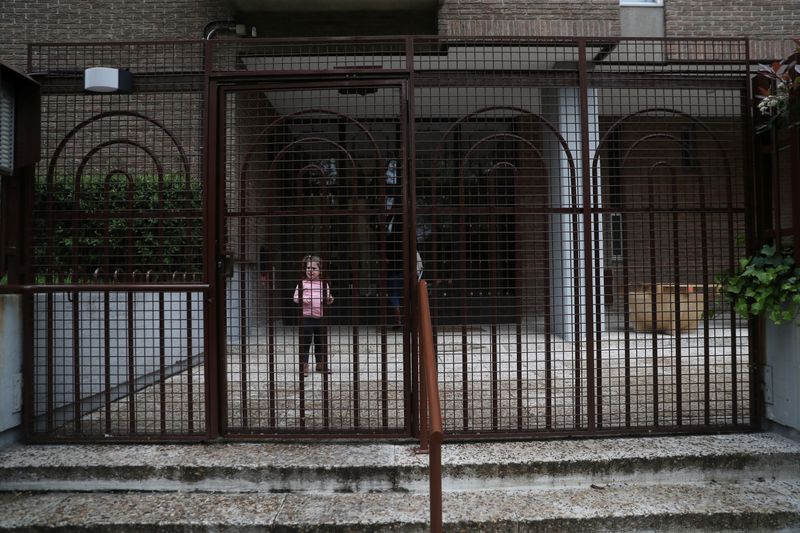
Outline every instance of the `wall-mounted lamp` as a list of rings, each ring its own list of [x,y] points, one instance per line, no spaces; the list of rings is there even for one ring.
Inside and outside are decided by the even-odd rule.
[[[94,67],[84,70],[84,88],[86,92],[101,93],[119,93],[130,94],[132,91],[133,79],[131,73],[126,69],[121,69],[105,67]]]
[[[255,26],[251,27],[245,24],[237,23],[231,20],[219,20],[209,22],[205,27],[203,31],[203,38],[209,40],[216,34],[220,32],[232,33],[239,37],[257,37],[257,30]]]

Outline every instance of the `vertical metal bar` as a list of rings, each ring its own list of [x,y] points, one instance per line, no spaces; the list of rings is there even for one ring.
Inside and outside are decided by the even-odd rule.
[[[631,346],[630,300],[630,277],[628,256],[630,252],[627,245],[630,237],[625,234],[629,231],[623,218],[622,227],[622,266],[623,290],[624,357],[625,428],[631,427],[631,413],[632,409],[631,400]]]
[[[193,329],[192,302],[193,297],[191,291],[186,291],[184,295],[186,302],[185,310],[186,314],[186,361],[187,365],[186,378],[186,387],[187,392],[185,402],[185,406],[187,414],[187,433],[194,433],[194,378],[193,353],[194,345],[193,341],[194,335]],[[192,196],[191,176],[187,173],[184,177],[184,195],[188,205],[193,205]],[[184,236],[186,242],[190,242],[192,238],[192,233],[188,224],[184,229]],[[182,275],[185,282],[189,276],[189,272],[185,271]],[[187,270],[191,267],[187,266]]]
[[[34,432],[34,416],[37,410],[34,382],[38,364],[34,349],[37,293],[22,293],[22,351],[23,388],[22,417],[24,434],[28,439]],[[20,230],[21,239],[20,246],[23,251],[21,264],[30,265],[33,261],[33,218],[34,194],[36,179],[35,167],[31,166],[23,170],[23,181],[21,185],[23,210],[22,211],[22,226]],[[46,395],[45,415],[48,435],[52,431],[51,374],[45,379]],[[34,283],[33,268],[22,268],[20,274],[25,283]],[[37,121],[33,127],[41,130],[41,101],[37,93],[36,114]],[[46,317],[46,330],[49,336],[52,331],[50,321],[52,315],[48,313]],[[50,357],[52,345],[48,339],[46,357]],[[52,371],[51,360],[45,363],[47,372]]]
[[[186,302],[186,311],[187,323],[186,327],[187,359],[187,370],[186,374],[187,384],[187,391],[186,404],[188,421],[187,422],[187,429],[189,433],[194,433],[194,381],[193,377],[194,371],[194,367],[193,352],[194,348],[193,337],[193,320],[192,309],[193,299],[192,292],[187,291],[185,294]]]
[[[788,127],[788,149],[790,156],[790,161],[789,166],[791,187],[792,225],[793,230],[792,241],[795,244],[793,248],[794,257],[796,265],[800,265],[800,147],[800,117],[794,116],[790,114],[790,120],[794,121]],[[752,164],[749,165],[745,164],[745,173],[751,178],[747,180],[752,182],[752,173],[751,175]],[[750,155],[751,151],[747,151],[746,161],[750,159]],[[749,121],[749,115],[745,114],[746,120],[746,125]],[[797,96],[795,93],[795,106],[797,101]],[[749,138],[751,147],[753,138]]]
[[[395,134],[394,143],[400,145],[399,157],[402,162],[402,172],[398,169],[401,186],[400,193],[400,227],[401,267],[400,271],[401,295],[401,306],[402,322],[400,336],[402,345],[404,368],[409,368],[413,365],[410,361],[410,352],[406,342],[409,338],[409,323],[408,318],[410,314],[409,287],[407,269],[409,238],[409,226],[411,222],[408,215],[408,191],[410,176],[409,164],[405,144],[404,128],[407,117],[407,103],[404,94],[400,100],[401,113],[398,121],[395,125]],[[388,350],[381,353],[380,385],[381,424],[384,428],[388,427],[389,404],[388,391]],[[410,375],[404,372],[405,391],[410,389]],[[413,408],[409,403],[405,408],[407,420],[408,409]],[[389,276],[397,276],[396,272],[392,272]],[[394,270],[396,266],[390,265],[390,269]],[[395,336],[394,340],[395,346],[397,341]],[[397,260],[393,256],[392,260]]]
[[[208,437],[219,436],[223,426],[224,394],[220,394],[220,387],[224,385],[225,368],[223,354],[225,318],[224,305],[224,286],[220,287],[216,270],[217,240],[223,218],[220,209],[222,199],[219,191],[221,175],[220,165],[224,165],[225,149],[219,138],[220,125],[225,123],[225,116],[224,95],[216,83],[209,78],[212,68],[213,41],[203,42],[205,59],[204,110],[203,152],[205,159],[204,164],[203,195],[204,217],[203,221],[205,239],[203,273],[210,286],[205,296],[204,307],[204,345],[209,353],[205,359],[206,432]]]
[[[550,242],[547,238],[545,248],[545,260],[546,264],[544,276],[544,307],[543,311],[544,319],[544,383],[545,405],[545,429],[553,429],[553,374],[552,370],[553,354],[553,340],[552,331],[553,325],[552,321],[553,303],[550,281],[555,274],[552,270],[552,258]],[[549,236],[550,233],[551,217],[548,216],[545,224],[546,231],[545,235]]]
[[[523,414],[524,404],[523,400],[522,339],[522,327],[523,315],[528,315],[523,309],[524,296],[523,291],[525,275],[521,261],[515,259],[513,268],[514,282],[514,291],[515,335],[516,390],[517,398],[516,404],[517,418],[517,430],[523,430]],[[513,202],[514,212],[513,216],[516,223],[517,217],[521,218],[522,185],[519,173],[514,173],[513,191],[515,191]],[[514,242],[514,259],[522,258],[521,233],[518,228],[522,225],[515,223]]]
[[[419,452],[423,453],[429,451],[430,437],[430,431],[429,418],[430,406],[428,398],[427,381],[427,376],[423,370],[427,371],[424,361],[422,361],[419,366],[421,370],[419,384],[419,433],[420,445]],[[422,305],[420,305],[420,313],[417,314],[418,331],[422,332],[425,326],[423,322],[423,314]],[[425,345],[419,351],[420,358],[425,357]],[[425,343],[421,335],[418,339],[421,344]],[[421,299],[421,287],[418,294]],[[427,284],[423,287],[427,290]]]
[[[571,234],[573,268],[572,283],[576,289],[573,298],[574,335],[575,339],[573,359],[574,366],[573,387],[573,425],[576,429],[581,427],[581,411],[584,398],[582,392],[582,359],[583,355],[582,348],[582,332],[580,324],[582,313],[580,302],[580,291],[576,288],[580,288],[580,270],[579,266],[582,262],[579,250],[580,237],[579,232],[579,218],[580,204],[578,198],[578,181],[582,177],[574,175],[571,176],[570,205],[569,211],[571,216]]]
[[[246,428],[250,426],[249,417],[248,364],[249,333],[247,325],[248,315],[247,300],[248,302],[246,272],[243,263],[240,263],[239,278],[239,340],[239,354],[240,376],[239,374],[241,412],[239,413],[242,427]],[[240,169],[238,173],[238,204],[239,212],[237,216],[239,239],[238,259],[242,262],[246,261],[247,254],[248,228],[246,192],[248,185],[245,178],[244,172]],[[234,114],[237,120],[235,127],[239,127],[238,115]],[[246,100],[244,98],[237,100],[237,105]],[[233,296],[235,292],[231,291]]]
[[[326,180],[322,180],[321,199],[321,211],[320,222],[324,233],[329,236],[334,233],[334,228],[338,228],[337,220],[338,216],[330,213],[330,206],[327,199],[332,196],[333,192],[328,192]],[[330,422],[329,414],[330,400],[329,373],[322,373],[322,407],[323,427],[328,430]],[[326,314],[322,320],[325,338],[323,342],[326,347],[326,351],[325,355],[316,353],[316,346],[315,349],[315,359],[318,364],[322,361],[326,369],[330,369],[329,361],[330,353],[330,335],[329,318]],[[327,238],[323,244],[325,257],[329,259],[332,255],[332,246],[331,239]],[[323,293],[322,297],[323,303],[325,298]]]
[[[730,357],[731,397],[731,423],[735,425],[738,423],[738,392],[737,375],[738,371],[737,364],[738,351],[737,328],[736,326],[737,320],[733,306],[731,306],[730,315],[731,350]],[[728,251],[729,268],[731,272],[734,270],[735,261],[734,238],[734,211],[735,209],[734,202],[732,176],[729,171],[726,176],[725,185],[725,197],[727,221]],[[753,326],[750,324],[751,332]]]
[[[403,156],[407,167],[405,186],[406,199],[403,203],[409,217],[404,219],[408,221],[406,233],[409,237],[410,251],[406,278],[408,289],[407,323],[411,325],[411,330],[403,336],[411,350],[404,350],[403,368],[409,369],[404,373],[405,405],[406,421],[404,426],[413,433],[418,426],[419,409],[415,407],[419,402],[419,384],[421,377],[418,353],[418,321],[414,319],[414,314],[419,312],[416,295],[418,288],[416,269],[416,256],[418,245],[416,238],[417,206],[416,104],[415,97],[414,41],[410,36],[405,39],[407,79],[400,87],[401,112],[400,117]]]
[[[777,128],[768,128],[771,149],[770,153],[772,174],[771,179],[772,200],[771,204],[773,237],[776,246],[781,242],[782,236],[781,197],[781,188],[779,154],[778,148],[779,144]],[[747,242],[748,251],[757,245],[756,241],[752,240]]]
[[[267,266],[266,291],[267,333],[268,367],[268,422],[270,428],[275,428],[277,424],[276,385],[275,336],[275,327],[276,322],[275,317],[276,312],[273,294],[276,282],[274,273],[268,261]],[[272,236],[271,223],[272,218],[268,218],[267,231],[268,235]]]
[[[38,294],[29,292],[22,295],[22,304],[23,318],[22,325],[23,337],[22,341],[23,349],[23,401],[22,405],[23,409],[22,419],[25,436],[29,439],[36,431],[34,425],[35,415],[39,406],[35,400],[38,389],[34,388],[35,375],[38,369],[34,354],[34,337],[35,333],[34,320],[36,315],[35,302]],[[53,414],[52,397],[52,385],[51,376],[47,375],[45,383],[46,388],[45,403],[46,432],[51,435]],[[50,313],[47,317],[47,326],[48,335],[51,330],[49,323]],[[52,369],[48,360],[46,370],[48,374]],[[48,342],[47,352],[52,345]],[[26,276],[30,277],[31,273],[28,271]],[[28,209],[26,213],[32,213]],[[25,281],[30,282],[30,278]]]
[[[585,334],[586,342],[586,354],[587,366],[586,370],[587,388],[587,424],[590,431],[596,428],[595,411],[594,354],[593,284],[592,273],[592,263],[591,186],[589,136],[588,72],[587,57],[587,39],[578,39],[579,61],[581,152],[583,220],[584,263],[586,330]]]
[[[354,375],[358,375],[358,363],[360,356],[360,323],[361,319],[360,298],[360,286],[359,282],[360,278],[355,267],[351,267],[351,272],[355,272],[351,284],[351,300],[353,303],[351,309],[352,314],[351,339],[351,346],[353,357]],[[363,257],[361,240],[358,236],[358,216],[355,212],[357,208],[351,201],[350,210],[350,242],[355,244],[354,254],[357,259]],[[350,181],[350,190],[351,200],[358,197],[358,180],[354,177],[358,175],[358,168],[352,168],[353,177]],[[359,264],[359,259],[351,261],[351,265],[355,265]],[[340,136],[344,136],[345,132],[343,126],[340,130]],[[376,167],[374,175],[378,175],[378,170]],[[330,349],[328,356],[330,360]]]
[[[709,282],[708,231],[706,193],[706,179],[699,179],[699,199],[701,214],[700,226],[701,242],[701,257],[703,277],[703,293],[704,309],[711,309],[711,300]],[[711,402],[710,385],[710,346],[711,342],[710,327],[710,320],[706,317],[703,321],[703,412],[705,426],[710,424],[710,406]]]
[[[647,174],[648,189],[649,249],[650,255],[649,259],[650,269],[651,323],[652,363],[652,388],[653,426],[659,426],[659,397],[658,335],[657,317],[659,312],[658,302],[660,291],[657,281],[656,262],[656,230],[654,178],[652,174]]]
[[[158,302],[159,308],[158,312],[159,326],[159,394],[160,416],[161,433],[166,433],[166,419],[167,415],[166,396],[167,377],[166,372],[166,346],[165,323],[165,296],[163,290],[158,292]]]
[[[683,401],[682,388],[682,329],[681,325],[682,297],[680,269],[681,271],[679,234],[678,203],[678,186],[676,174],[672,171],[671,175],[672,197],[672,224],[673,280],[673,296],[675,304],[675,332],[674,336],[675,362],[674,370],[675,374],[675,392],[676,403],[675,424],[680,427],[683,423],[682,405]],[[689,299],[687,295],[687,304]]]
[[[81,402],[82,398],[81,379],[80,322],[80,293],[76,291],[72,293],[72,346],[73,380],[73,399],[74,433],[80,434],[82,429],[81,418]]]
[[[46,425],[47,433],[51,434],[55,427],[54,414],[55,416],[54,391],[55,384],[54,381],[54,322],[54,294],[49,292],[46,295],[46,316],[45,314],[47,336],[46,359]],[[33,383],[34,376],[31,374],[31,383]]]
[[[127,295],[127,368],[128,390],[128,417],[129,421],[128,430],[130,434],[135,434],[137,421],[136,408],[135,379],[136,381],[135,364],[136,353],[135,344],[135,309],[134,292],[128,290]]]
[[[741,101],[742,133],[745,145],[743,167],[745,221],[746,242],[755,242],[757,226],[756,202],[760,195],[756,192],[755,166],[754,161],[755,133],[751,112],[753,104],[752,86],[749,73],[750,59],[750,41],[745,39],[744,44],[745,60],[742,79]],[[761,365],[764,327],[762,322],[762,327],[756,327],[748,327],[749,368],[750,426],[758,427],[764,414],[764,405],[763,384],[761,378]],[[798,127],[796,123],[790,129],[790,146],[793,222],[794,233],[793,238],[795,263],[800,265],[800,153],[800,140],[798,136]]]
[[[595,285],[598,289],[595,293],[595,304],[597,311],[595,315],[595,342],[594,349],[596,361],[595,366],[596,392],[594,396],[596,400],[595,410],[596,414],[596,428],[603,428],[603,383],[602,336],[603,326],[602,321],[603,315],[601,311],[604,304],[600,299],[604,292],[599,289],[605,283],[604,266],[600,261],[602,245],[600,232],[602,212],[601,198],[596,178],[592,182],[592,196],[593,200],[592,213],[592,226],[591,230],[592,236],[593,254],[592,252]],[[594,356],[590,351],[590,357]]]
[[[305,378],[303,363],[299,363],[299,381],[298,385],[299,401],[299,424],[301,429],[304,429],[306,425]],[[296,172],[295,179],[295,197],[297,204],[297,213],[302,213],[306,206],[305,191],[302,174]],[[303,326],[303,285],[302,280],[298,284],[299,289],[298,300],[300,304],[296,312],[298,328],[297,329],[297,346],[302,346],[300,340],[303,334],[302,330]],[[301,244],[306,251],[309,248],[306,243],[307,235],[305,232],[301,232]],[[309,339],[309,345],[306,349],[311,350],[312,339]],[[306,355],[299,353],[301,362]],[[309,354],[308,362],[309,366],[312,362]],[[312,225],[315,218],[309,221]]]
[[[592,216],[593,226],[593,254],[595,285],[598,289],[595,293],[595,319],[594,342],[595,376],[595,394],[591,397],[595,397],[596,428],[603,428],[603,361],[602,338],[603,326],[602,321],[603,315],[601,311],[604,304],[601,300],[601,296],[605,293],[599,289],[606,280],[600,276],[604,273],[604,266],[600,261],[600,251],[603,245],[600,241],[601,214],[594,212]],[[592,194],[598,202],[594,205],[599,206],[599,194]]]
[[[328,352],[323,363],[327,371],[322,374],[322,393],[323,401],[322,406],[323,426],[326,430],[330,428],[330,414],[331,410],[330,403],[330,381],[331,377],[330,368],[330,330],[326,328],[325,334],[329,338],[325,341],[328,348]],[[321,359],[317,356],[317,363]]]
[[[301,370],[299,373],[299,422],[300,428],[306,428],[306,416],[305,373]]]
[[[489,187],[487,201],[491,203],[490,208],[488,231],[489,241],[489,258],[491,301],[491,377],[490,385],[492,401],[492,431],[497,431],[499,424],[499,384],[500,378],[499,371],[498,348],[497,307],[497,273],[498,269],[496,243],[498,237],[497,231],[496,213],[498,209],[496,175],[495,170],[490,170],[487,179]]]
[[[469,369],[467,334],[466,326],[467,322],[467,301],[466,294],[469,284],[467,278],[467,260],[466,247],[467,247],[465,214],[467,209],[464,171],[461,150],[459,150],[458,170],[459,220],[459,265],[458,270],[460,277],[459,281],[460,287],[461,313],[461,347],[462,369],[462,422],[464,431],[468,430],[470,425],[469,414],[470,409],[469,386]]]
[[[360,374],[359,370],[360,362],[360,352],[356,349],[353,354],[352,387],[353,428],[356,429],[360,427],[360,413],[361,409],[360,400]],[[386,325],[385,322],[380,326],[380,341],[381,361],[385,360],[387,349]]]
[[[105,385],[104,390],[104,406],[105,414],[104,418],[106,434],[111,434],[111,412],[112,406],[111,387],[111,337],[110,324],[111,320],[110,307],[110,295],[109,291],[104,291],[104,308],[103,312],[104,322],[104,381]]]
[[[388,427],[389,408],[388,395],[388,347],[386,343],[382,343],[382,349],[380,367],[380,376],[381,386],[380,390],[381,406],[381,424],[384,428]]]

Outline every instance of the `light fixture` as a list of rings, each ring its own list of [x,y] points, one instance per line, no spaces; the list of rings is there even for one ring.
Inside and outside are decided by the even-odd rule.
[[[84,72],[84,88],[86,92],[101,93],[123,93],[128,94],[132,92],[133,79],[131,73],[126,69],[121,69],[105,67],[93,67],[87,68]]]

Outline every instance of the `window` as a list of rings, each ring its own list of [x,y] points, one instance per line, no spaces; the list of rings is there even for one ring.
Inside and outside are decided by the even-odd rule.
[[[14,111],[15,105],[14,94],[11,88],[6,86],[0,85],[0,173],[7,175],[12,175],[14,168]]]
[[[663,6],[664,0],[620,0],[620,6],[650,6],[654,7],[659,6]]]

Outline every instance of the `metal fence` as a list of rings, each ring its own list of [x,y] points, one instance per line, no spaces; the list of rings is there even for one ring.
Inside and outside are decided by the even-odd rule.
[[[417,431],[419,381],[412,290],[419,275],[428,280],[445,431],[449,438],[702,431],[751,427],[755,421],[752,369],[754,337],[718,296],[714,276],[733,267],[744,250],[748,224],[749,110],[746,42],[735,40],[653,40],[372,38],[284,41],[251,39],[158,44],[33,45],[30,65],[43,85],[43,163],[37,180],[28,332],[28,429],[33,439],[160,439],[352,436],[365,437],[409,436]],[[83,68],[100,65],[131,68],[136,84],[131,95],[83,95],[79,81]],[[320,279],[307,277],[308,255],[319,256]]]

